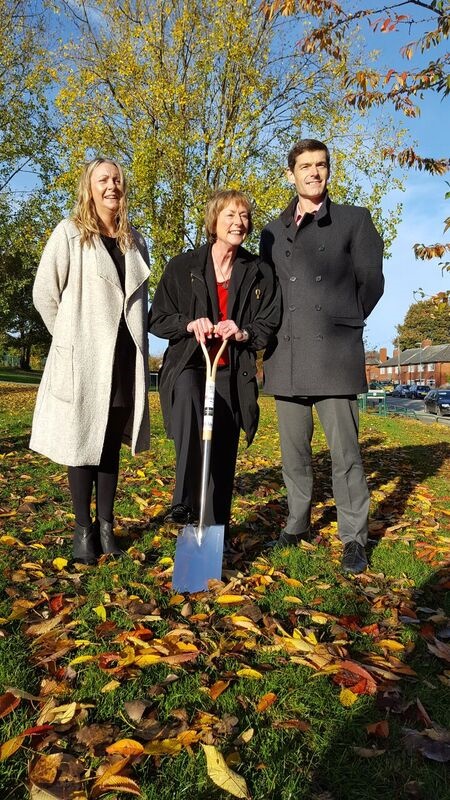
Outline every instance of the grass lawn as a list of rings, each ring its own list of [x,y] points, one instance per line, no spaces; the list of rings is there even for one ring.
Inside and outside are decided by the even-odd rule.
[[[17,367],[10,367],[0,366],[0,382],[8,382],[30,384],[39,384],[42,376],[42,370],[33,370],[29,371],[23,370]]]
[[[133,459],[124,449],[116,509],[119,536],[127,555],[117,562],[106,559],[95,568],[70,563],[72,516],[65,469],[27,450],[35,387],[8,386],[0,393],[0,584],[0,781],[2,800],[140,796],[146,800],[218,800],[232,796],[271,800],[450,800],[450,718],[450,568],[450,428],[366,413],[361,418],[361,443],[372,499],[370,530],[371,570],[359,577],[345,577],[339,570],[341,552],[330,485],[330,460],[322,432],[317,426],[314,441],[315,476],[314,543],[266,552],[264,543],[277,537],[286,513],[273,400],[263,397],[260,431],[250,450],[240,449],[231,531],[231,549],[225,558],[223,578],[206,593],[176,596],[170,587],[176,529],[161,521],[170,502],[173,474],[173,446],[164,437],[157,394],[152,395],[152,452]]]

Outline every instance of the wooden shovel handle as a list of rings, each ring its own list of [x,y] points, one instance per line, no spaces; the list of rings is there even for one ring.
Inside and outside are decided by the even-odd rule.
[[[207,375],[207,379],[215,383],[217,368],[219,360],[225,349],[228,343],[228,339],[224,339],[212,363],[210,357],[208,350],[203,342],[200,342],[201,347],[205,358],[206,363]]]

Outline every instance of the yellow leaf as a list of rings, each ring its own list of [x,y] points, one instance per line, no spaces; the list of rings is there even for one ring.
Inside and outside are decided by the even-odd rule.
[[[104,606],[103,605],[99,605],[93,609],[94,611],[97,615],[103,622],[106,621],[106,610]]]
[[[11,536],[7,535],[2,535],[0,538],[0,543],[10,546],[14,545],[23,548],[25,547],[25,545],[17,539]]]
[[[224,594],[216,597],[216,602],[221,605],[233,604],[238,603],[244,602],[245,598],[241,595],[233,594]]]
[[[238,798],[249,798],[249,795],[245,779],[229,768],[226,764],[222,755],[214,746],[201,744],[205,753],[207,765],[207,772],[212,781],[221,789]]]
[[[169,566],[173,565],[173,559],[169,557],[162,557],[159,561],[158,563],[162,566]]]
[[[54,559],[52,563],[55,568],[59,571],[60,571],[66,567],[68,563],[68,560],[64,558],[60,557]]]
[[[101,690],[99,690],[103,693],[107,693],[113,691],[119,687],[121,685],[119,681],[113,679],[103,686]]]
[[[144,749],[144,752],[149,755],[153,755],[157,756],[162,755],[177,755],[182,750],[182,743],[176,739],[165,739],[153,741],[146,745]]]
[[[140,756],[144,751],[143,745],[135,740],[130,739],[122,739],[106,747],[106,752],[109,754],[118,754],[125,757],[132,756]]]
[[[302,583],[298,580],[294,578],[283,577],[283,581],[286,583],[290,586],[294,587],[298,587],[297,588],[302,586]]]
[[[263,674],[260,672],[251,668],[244,668],[237,671],[236,675],[243,678],[259,679],[263,679]]]
[[[311,614],[311,621],[317,624],[325,624],[328,622],[328,618],[326,615],[318,613],[313,613],[315,614]]]
[[[284,602],[291,603],[300,603],[300,605],[303,601],[299,598],[296,596],[288,596],[290,595],[283,597]]]
[[[345,707],[351,707],[355,703],[358,698],[358,695],[354,693],[349,689],[345,687],[341,689],[339,700],[340,699],[341,704]]]
[[[177,605],[184,602],[186,600],[185,599],[184,595],[180,594],[175,594],[170,598],[169,602],[169,606],[172,606]]]
[[[160,504],[157,504],[153,505],[146,509],[146,514],[151,517],[153,518],[158,516],[164,512],[165,510],[165,506],[159,503]]]
[[[89,662],[97,659],[97,656],[91,655],[82,655],[75,658],[69,662],[69,666],[72,666],[76,664],[87,662]]]
[[[73,702],[68,704],[62,705],[53,709],[52,712],[52,717],[51,722],[59,724],[65,724],[71,721],[75,715],[77,708],[77,702]]]
[[[145,667],[153,665],[161,662],[162,657],[160,655],[150,654],[145,654],[135,658],[134,661],[135,664],[140,667]]]
[[[377,642],[376,643],[378,646],[386,648],[393,651],[403,651],[405,648],[403,644],[395,640],[384,639]]]
[[[12,738],[0,745],[0,761],[4,761],[18,750],[21,746],[25,738],[23,735],[19,735]]]
[[[187,747],[194,743],[198,741],[201,734],[200,732],[193,730],[187,730],[177,735],[176,739],[179,741],[182,746]]]

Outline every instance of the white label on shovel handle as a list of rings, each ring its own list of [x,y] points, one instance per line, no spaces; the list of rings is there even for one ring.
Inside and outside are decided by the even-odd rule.
[[[215,383],[211,381],[207,380],[205,390],[204,414],[203,421],[203,439],[211,439],[213,424],[214,398],[215,392]]]

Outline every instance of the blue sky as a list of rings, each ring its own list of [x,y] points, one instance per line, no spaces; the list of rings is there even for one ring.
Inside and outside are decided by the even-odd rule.
[[[448,232],[444,235],[444,220],[450,213],[450,202],[445,200],[445,193],[449,190],[450,172],[445,176],[434,176],[415,170],[408,170],[406,177],[405,192],[393,192],[392,199],[397,198],[403,203],[403,213],[396,240],[393,245],[391,258],[385,261],[385,294],[367,321],[366,338],[368,343],[377,347],[386,346],[392,353],[392,341],[396,335],[396,325],[402,322],[409,307],[415,301],[413,292],[421,288],[427,296],[450,289],[450,272],[442,273],[439,264],[440,258],[426,262],[416,260],[412,248],[415,243],[431,244],[448,241]],[[428,91],[419,102],[421,113],[419,118],[407,119],[402,115],[401,119],[410,131],[406,145],[412,144],[417,152],[424,157],[448,158],[450,120],[449,99]],[[416,56],[411,63],[405,61],[398,56],[400,46],[410,40],[403,35],[388,34],[375,36],[376,45],[380,50],[380,61],[388,67],[396,67],[403,63],[402,69],[415,68],[420,61]],[[437,54],[431,50],[428,54],[429,60]],[[386,198],[386,204],[392,207],[391,198]],[[443,46],[439,48],[442,53],[448,48]]]

